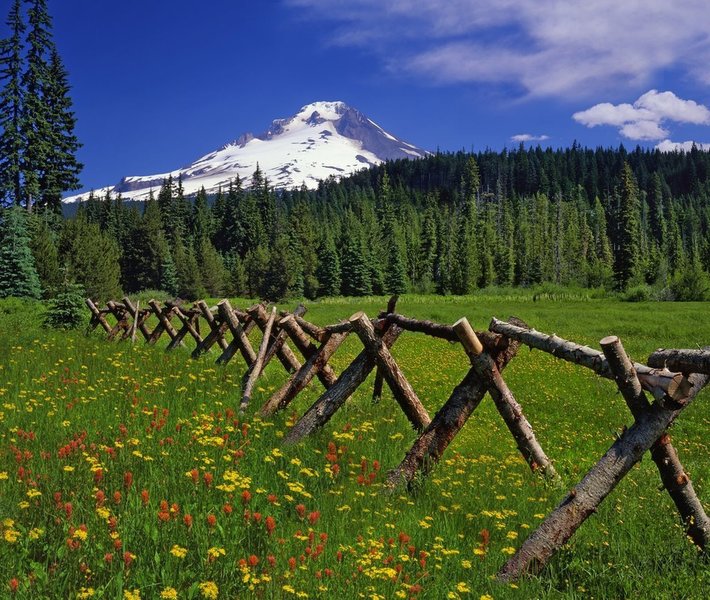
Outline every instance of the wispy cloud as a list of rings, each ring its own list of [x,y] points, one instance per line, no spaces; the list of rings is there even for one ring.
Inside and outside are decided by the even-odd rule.
[[[683,100],[670,91],[661,92],[650,90],[637,99],[633,104],[624,103],[615,105],[610,103],[597,104],[588,109],[573,114],[574,120],[588,127],[605,126],[619,127],[620,134],[629,139],[650,141],[662,140],[670,134],[666,124],[673,123],[703,125],[710,125],[710,111],[707,107],[692,100]]]
[[[649,84],[659,70],[674,68],[703,83],[710,83],[710,37],[707,31],[707,0],[684,0],[681,4],[661,0],[499,0],[492,2],[475,2],[465,0],[282,0],[288,4],[336,24],[328,40],[333,43],[358,46],[375,53],[391,71],[412,74],[443,83],[474,82],[495,82],[516,85],[527,95],[576,97]]]
[[[544,141],[549,139],[549,135],[534,135],[527,133],[522,134],[518,134],[514,135],[509,139],[514,142],[525,142]]]

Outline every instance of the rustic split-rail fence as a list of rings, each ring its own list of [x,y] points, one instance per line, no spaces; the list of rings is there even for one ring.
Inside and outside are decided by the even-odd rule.
[[[224,366],[239,353],[248,367],[242,381],[241,412],[248,407],[255,383],[272,359],[277,358],[289,377],[262,405],[258,412],[265,417],[287,407],[316,377],[325,390],[286,434],[284,444],[296,443],[325,425],[376,369],[373,398],[380,398],[385,381],[418,436],[400,464],[388,473],[387,486],[413,485],[415,478],[429,473],[488,392],[529,467],[547,478],[558,479],[554,467],[536,438],[533,429],[501,374],[522,344],[592,370],[601,377],[614,380],[635,421],[621,433],[611,447],[526,540],[498,573],[499,580],[512,581],[527,573],[537,573],[569,539],[648,450],[658,469],[661,481],[676,506],[688,537],[703,551],[710,549],[710,521],[670,440],[668,428],[710,380],[710,350],[658,350],[649,356],[647,365],[631,362],[618,337],[610,336],[600,340],[601,351],[536,331],[512,316],[507,322],[493,319],[487,331],[474,331],[465,317],[450,325],[410,318],[396,312],[397,296],[389,300],[387,309],[371,320],[362,311],[339,323],[321,328],[305,319],[306,308],[300,304],[292,313],[258,304],[244,310],[234,309],[226,299],[211,307],[201,300],[188,307],[178,302],[159,303],[151,299],[143,309],[127,297],[99,309],[91,299],[85,300],[92,317],[87,332],[101,326],[110,339],[136,340],[138,332],[152,345],[165,335],[169,338],[167,351],[194,342],[191,356],[198,359],[216,345],[221,350],[215,362]],[[470,363],[470,369],[432,419],[389,350],[405,330],[460,343]],[[364,350],[338,375],[328,362],[349,334],[357,335]],[[261,330],[261,341],[256,351],[248,336],[255,329]],[[152,316],[158,320],[152,331],[147,325]],[[304,360],[303,364],[288,344],[294,345]]]

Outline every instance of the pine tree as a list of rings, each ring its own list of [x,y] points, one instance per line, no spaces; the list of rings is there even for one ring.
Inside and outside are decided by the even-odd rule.
[[[221,257],[214,247],[208,237],[204,236],[199,240],[196,250],[196,258],[199,266],[203,286],[211,297],[218,297],[223,295],[226,285],[227,274]]]
[[[32,0],[28,13],[29,32],[27,38],[28,49],[27,56],[27,65],[22,81],[25,92],[20,128],[24,144],[24,149],[21,166],[24,188],[22,196],[28,211],[32,211],[33,204],[40,201],[42,191],[41,184],[50,167],[50,158],[54,141],[51,110],[46,101],[45,94],[50,82],[50,66],[47,58],[55,51],[50,32],[51,20],[47,9],[46,0]]]
[[[640,229],[640,214],[639,191],[634,175],[629,164],[624,163],[619,191],[619,205],[617,223],[617,230],[614,266],[614,276],[617,289],[624,291],[630,282],[638,277],[640,258],[639,251]]]
[[[51,297],[57,292],[63,280],[63,276],[61,271],[56,240],[53,230],[57,231],[61,229],[61,221],[59,217],[47,211],[33,215],[29,221],[30,247],[32,253],[42,289],[43,297]]]
[[[98,300],[106,300],[117,297],[121,292],[120,283],[119,249],[115,240],[100,231],[98,224],[89,222],[82,216],[78,215],[76,219],[65,221],[59,241],[59,250],[60,260],[67,269],[66,274],[68,281],[82,284],[88,296]]]
[[[19,207],[5,208],[0,213],[0,297],[16,296],[21,297],[39,298],[41,294],[40,282],[35,266],[29,243],[30,239],[27,229],[26,216]]]
[[[318,295],[323,296],[336,296],[340,294],[341,284],[341,274],[340,261],[338,255],[332,236],[327,232],[318,249],[318,266],[316,274],[319,284]]]
[[[191,245],[187,245],[183,244],[181,239],[177,239],[173,248],[173,260],[176,267],[178,286],[178,296],[187,300],[196,300],[206,296],[206,292],[194,251]]]
[[[22,201],[22,188],[21,179],[23,142],[21,130],[23,97],[22,76],[22,57],[23,45],[22,38],[25,28],[21,12],[21,0],[14,0],[9,13],[7,21],[11,34],[9,38],[0,40],[0,81],[5,83],[0,91],[0,206],[13,204],[20,205]]]
[[[74,133],[76,121],[72,108],[72,103],[69,92],[68,76],[56,49],[52,48],[50,58],[47,84],[43,94],[44,102],[48,108],[52,144],[49,150],[46,167],[40,182],[41,205],[61,213],[61,196],[63,192],[78,188],[80,184],[78,177],[83,165],[76,160],[76,153],[81,145]]]
[[[74,329],[80,327],[85,320],[86,316],[84,302],[86,295],[83,286],[65,281],[58,290],[56,295],[50,301],[48,311],[44,321],[47,326],[57,329]]]

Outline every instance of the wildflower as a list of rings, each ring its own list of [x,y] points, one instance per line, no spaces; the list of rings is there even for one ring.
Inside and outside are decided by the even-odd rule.
[[[227,503],[225,503],[222,509],[224,514],[227,515],[231,515],[233,511],[233,508],[231,504]]]
[[[192,527],[193,521],[193,517],[189,514],[185,514],[183,517],[183,521],[185,525],[188,529]]]
[[[128,590],[124,590],[124,600],[141,600],[140,591],[139,589],[135,589],[132,591]]]
[[[470,593],[471,591],[467,584],[464,582],[459,582],[456,587],[457,591],[460,593]]]
[[[309,514],[308,519],[311,525],[313,525],[317,522],[320,517],[320,512],[318,511],[314,511],[310,513]]]
[[[130,552],[126,551],[123,555],[124,564],[126,568],[130,567],[131,565],[134,561],[136,557],[136,555],[135,555]]]
[[[121,492],[117,490],[118,491],[115,491],[113,495],[113,499],[115,504],[120,504],[122,497]]]
[[[95,592],[94,588],[88,587],[90,588],[87,588],[81,587],[77,595],[77,600],[84,600],[94,596]]]
[[[172,587],[168,587],[161,591],[160,596],[161,600],[177,600],[178,596],[176,589]]]
[[[216,516],[212,514],[208,514],[206,519],[207,525],[211,528],[212,528],[216,525],[217,521],[217,520]]]
[[[131,471],[128,471],[124,473],[124,478],[123,480],[125,489],[129,489],[131,486],[133,482],[133,475]]]
[[[265,520],[265,526],[268,534],[271,535],[274,530],[276,526],[276,524],[275,519],[271,516],[267,516]]]
[[[299,504],[295,506],[295,509],[299,517],[300,518],[304,518],[306,512],[306,508],[304,504]]]
[[[16,593],[19,587],[19,581],[18,579],[14,577],[10,579],[9,584],[8,583],[11,593]]]
[[[218,598],[219,592],[218,586],[212,581],[208,581],[200,583],[198,587],[203,598],[207,600],[215,600]]]
[[[244,490],[241,495],[243,505],[244,504],[245,505],[249,503],[251,499],[251,494],[249,490]]]
[[[143,489],[141,492],[141,499],[142,503],[145,507],[149,502],[149,493],[147,490]]]
[[[12,529],[6,529],[4,532],[4,539],[9,543],[15,543],[18,539],[20,535],[20,532],[16,530]]]
[[[188,551],[187,549],[176,544],[171,548],[170,553],[174,556],[178,558],[182,559],[187,555]]]
[[[226,552],[224,548],[212,547],[208,549],[208,562],[212,562],[221,556],[225,556]]]

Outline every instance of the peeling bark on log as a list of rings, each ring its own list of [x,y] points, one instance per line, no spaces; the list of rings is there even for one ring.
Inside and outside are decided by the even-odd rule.
[[[354,331],[360,338],[366,350],[375,361],[387,382],[395,398],[415,430],[421,432],[431,421],[429,415],[381,338],[377,336],[374,327],[365,314],[361,312],[354,315],[349,319]]]
[[[648,366],[658,368],[667,368],[674,371],[679,371],[685,373],[699,373],[710,374],[710,351],[706,350],[680,349],[658,349],[648,357]]]
[[[321,375],[326,368],[335,376],[327,362],[347,336],[347,333],[327,335],[325,340],[317,351],[309,357],[301,368],[289,378],[287,382],[274,394],[267,401],[260,410],[261,416],[268,416],[286,407],[312,380],[317,375]],[[338,380],[336,379],[326,385],[325,381],[321,379],[327,390]]]
[[[579,344],[562,339],[555,335],[544,334],[531,329],[524,329],[498,320],[494,318],[491,323],[490,330],[519,341],[527,346],[547,352],[558,358],[589,368],[601,376],[610,379],[614,378],[607,361],[602,352]],[[681,373],[675,373],[665,370],[654,369],[634,362],[634,367],[643,388],[650,392],[656,399],[663,403],[668,402],[670,408],[677,408],[685,403],[686,398],[690,392],[690,386],[687,378]]]
[[[219,364],[227,364],[238,350],[249,368],[256,359],[256,355],[248,338],[246,327],[241,324],[238,315],[239,313],[232,308],[230,303],[226,298],[218,304],[218,312],[223,322],[227,324],[233,336],[232,341],[218,358],[216,362]],[[249,323],[253,329],[254,321],[250,319]],[[248,318],[247,313],[243,313],[244,318]]]
[[[107,334],[110,334],[112,329],[102,313],[90,298],[86,298],[85,302],[92,315],[91,319],[87,327],[87,335],[100,324]]]
[[[495,363],[488,353],[484,352],[481,344],[465,316],[452,326],[460,338],[476,373],[487,385],[490,394],[498,411],[516,442],[517,447],[533,472],[540,471],[553,480],[557,474],[551,462],[537,440],[532,427],[523,413],[522,408],[516,400],[500,374]]]
[[[272,342],[269,346],[261,368],[262,372],[276,354],[283,346],[286,342],[289,336],[288,333],[277,327],[278,332]],[[292,314],[296,316],[301,316],[306,313],[307,309],[303,304],[299,304]]]
[[[550,558],[575,532],[588,517],[596,511],[599,505],[620,481],[664,433],[683,409],[669,410],[655,402],[618,439],[583,479],[531,535],[497,574],[500,581],[512,581],[527,573],[537,573],[544,567]],[[686,405],[690,404],[709,379],[707,375],[693,374],[688,378],[692,386]]]
[[[687,534],[699,548],[704,550],[710,546],[710,520],[705,512],[688,475],[684,470],[667,432],[662,435],[650,448],[652,458],[658,469],[662,481],[679,512]],[[632,363],[617,336],[610,336],[601,340],[600,344],[611,368],[620,391],[635,419],[639,419],[648,410],[650,406],[636,374]]]
[[[333,415],[365,380],[375,366],[375,361],[367,351],[363,350],[353,362],[343,372],[336,383],[321,396],[306,412],[299,421],[290,431],[284,439],[284,444],[293,444],[325,425]],[[393,326],[385,334],[381,340],[386,347],[391,347],[402,331],[399,327]]]
[[[261,374],[262,368],[269,344],[271,334],[276,314],[276,308],[273,307],[265,327],[263,336],[259,351],[253,364],[250,366],[244,387],[240,407],[240,414],[245,411],[250,401],[253,388],[258,378]]]
[[[440,408],[429,425],[414,443],[398,467],[389,472],[387,484],[390,488],[401,484],[411,485],[417,474],[427,475],[438,461],[450,443],[459,432],[482,400],[487,390],[485,383],[479,379],[473,367],[453,391],[446,403]],[[499,371],[503,370],[510,360],[516,355],[519,345],[516,341],[500,336],[494,341],[491,336],[486,336],[490,345],[499,348],[491,354]],[[522,321],[512,318],[508,321],[524,326]]]
[[[299,361],[286,342],[277,352],[277,356],[288,373],[292,373],[298,370],[301,365]],[[265,329],[268,318],[266,311],[263,305],[259,304],[247,310],[248,314],[256,323],[263,332]]]

